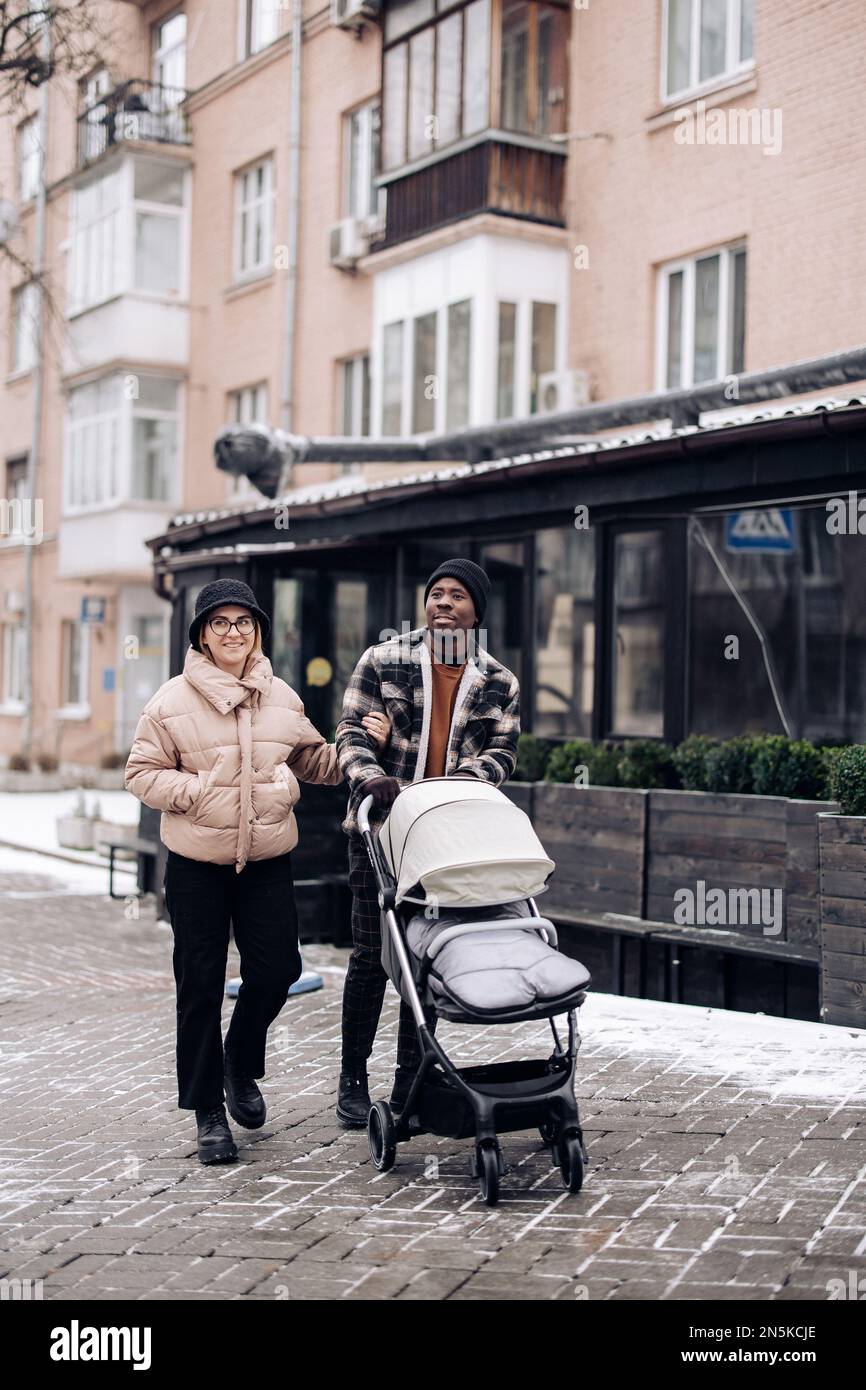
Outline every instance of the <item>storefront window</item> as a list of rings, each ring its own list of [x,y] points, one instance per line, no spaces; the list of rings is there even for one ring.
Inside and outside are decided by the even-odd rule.
[[[612,727],[616,735],[658,737],[663,733],[664,647],[663,535],[661,531],[621,532],[615,536],[614,565],[612,680]]]
[[[297,577],[275,578],[274,584],[270,658],[274,673],[299,693],[303,684],[302,661],[302,581]]]
[[[590,737],[593,702],[595,626],[594,617],[595,533],[570,527],[539,531],[536,538],[535,709],[530,729],[539,736]]]
[[[480,638],[481,645],[520,679],[521,675],[522,627],[523,598],[525,586],[524,558],[525,547],[522,541],[486,545],[482,549],[478,561],[488,574],[491,584],[486,613],[482,626],[486,634]]]
[[[741,733],[784,732],[783,712],[793,734],[815,740],[863,740],[866,735],[866,612],[859,597],[866,554],[866,536],[828,533],[825,506],[794,511],[782,509],[745,510],[693,521],[690,533],[690,731],[725,738]]]

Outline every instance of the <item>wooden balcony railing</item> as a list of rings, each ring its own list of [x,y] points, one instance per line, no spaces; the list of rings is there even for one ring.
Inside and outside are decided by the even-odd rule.
[[[388,182],[385,238],[377,244],[377,250],[484,211],[560,226],[564,225],[564,188],[565,154],[510,142],[493,137]]]

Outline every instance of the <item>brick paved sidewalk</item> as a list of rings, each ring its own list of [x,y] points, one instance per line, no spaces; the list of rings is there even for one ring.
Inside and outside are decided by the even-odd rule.
[[[866,1033],[596,995],[582,1012],[578,1089],[591,1163],[583,1193],[569,1196],[536,1134],[502,1136],[509,1171],[499,1208],[484,1207],[467,1167],[471,1144],[424,1137],[401,1149],[393,1172],[379,1175],[370,1162],[365,1135],[336,1128],[333,1112],[339,1053],[340,995],[345,954],[331,948],[308,949],[306,962],[325,971],[326,989],[290,1002],[272,1031],[267,1081],[268,1124],[255,1134],[236,1129],[241,1161],[209,1170],[196,1163],[192,1116],[175,1108],[171,936],[146,901],[137,922],[124,919],[124,905],[104,898],[60,895],[51,876],[1,874],[2,952],[2,1271],[4,1278],[41,1280],[44,1299],[280,1299],[827,1299],[828,1281],[866,1274]],[[547,1054],[550,1036],[542,1026],[441,1030],[443,1044],[464,1061]],[[387,1094],[395,1046],[396,1004],[390,989],[372,1073],[374,1093]]]

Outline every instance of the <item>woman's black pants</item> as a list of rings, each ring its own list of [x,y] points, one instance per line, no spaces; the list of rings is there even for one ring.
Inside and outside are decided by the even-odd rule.
[[[233,864],[221,865],[194,860],[168,851],[164,891],[174,937],[173,965],[177,994],[177,1068],[179,1109],[205,1109],[224,1103],[224,1055],[240,1075],[259,1079],[264,1075],[267,1030],[286,1002],[288,989],[302,974],[290,854],[248,862],[239,874]],[[221,1026],[230,925],[240,954],[241,985],[223,1046]]]

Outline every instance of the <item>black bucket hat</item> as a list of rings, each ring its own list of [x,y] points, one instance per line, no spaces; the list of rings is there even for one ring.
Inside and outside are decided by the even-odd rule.
[[[195,647],[203,624],[209,614],[219,607],[232,604],[248,608],[258,621],[261,626],[263,638],[267,636],[270,625],[269,618],[257,603],[255,596],[251,588],[242,581],[230,579],[217,579],[204,586],[196,598],[195,614],[188,631],[190,644]]]

